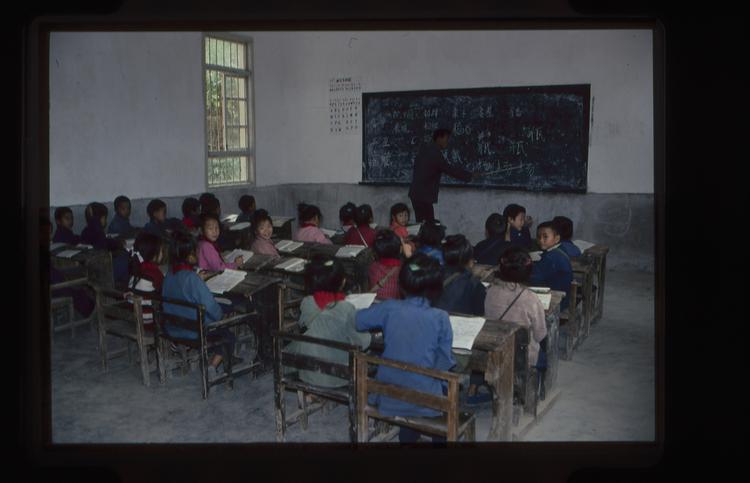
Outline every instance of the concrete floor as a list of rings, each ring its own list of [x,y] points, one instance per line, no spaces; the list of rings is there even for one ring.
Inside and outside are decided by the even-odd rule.
[[[160,385],[156,373],[151,374],[151,387],[142,386],[139,368],[123,357],[111,361],[109,374],[102,373],[95,332],[83,326],[72,339],[68,333],[55,334],[51,355],[52,443],[216,443],[275,442],[272,375],[268,372],[255,379],[245,376],[235,381],[233,391],[221,385],[213,388],[207,401],[201,400],[199,372],[169,379],[165,385]],[[575,353],[572,361],[561,361],[558,376],[559,398],[525,436],[523,441],[649,441],[655,438],[655,357],[654,278],[652,273],[628,271],[608,271],[603,317],[592,329],[589,336]],[[287,442],[348,442],[347,412],[342,405],[328,412],[312,414],[307,432],[295,424],[287,433]],[[489,429],[491,408],[486,404],[477,409],[477,439],[483,442]],[[295,396],[288,393],[287,408],[295,407]],[[114,340],[110,347],[116,348],[122,342]]]

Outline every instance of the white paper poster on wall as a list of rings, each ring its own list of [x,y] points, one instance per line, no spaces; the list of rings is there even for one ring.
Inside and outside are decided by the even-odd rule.
[[[361,88],[362,83],[361,77],[343,76],[331,78],[329,82],[329,110],[330,134],[360,134]]]

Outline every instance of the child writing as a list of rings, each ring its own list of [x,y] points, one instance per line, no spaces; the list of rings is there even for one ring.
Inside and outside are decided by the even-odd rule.
[[[155,235],[165,239],[169,237],[165,224],[167,209],[165,202],[160,199],[152,199],[147,206],[147,213],[150,220],[144,227],[144,231]]]
[[[410,217],[410,211],[407,205],[403,203],[396,203],[390,208],[391,223],[390,227],[401,239],[405,256],[409,259],[416,248],[415,244],[409,239],[409,235],[406,227]]]
[[[240,255],[230,262],[225,262],[222,257],[220,248],[217,243],[220,231],[220,224],[218,219],[214,214],[208,213],[201,214],[201,236],[199,237],[197,257],[199,267],[204,270],[215,271],[223,270],[226,268],[235,269],[241,266],[244,262],[244,258]]]
[[[113,204],[115,213],[107,231],[109,233],[127,236],[133,233],[134,229],[131,225],[129,219],[131,212],[131,200],[125,196],[121,195],[116,197]]]
[[[423,367],[447,371],[456,364],[451,352],[453,335],[448,315],[445,311],[431,307],[431,303],[439,298],[443,290],[440,264],[434,258],[418,253],[402,266],[399,273],[399,282],[405,300],[391,299],[356,312],[356,330],[382,329],[384,339],[383,358],[396,360]],[[433,378],[388,367],[380,366],[377,372],[377,380],[437,395],[444,395],[444,384]],[[441,417],[439,411],[393,399],[383,395],[373,395],[368,403],[378,406],[379,413],[389,416]],[[400,428],[399,442],[416,442],[421,434],[409,428]],[[433,442],[445,439],[433,437]]]
[[[129,263],[130,278],[128,284],[129,289],[146,296],[142,303],[143,309],[144,328],[153,333],[153,312],[151,300],[147,298],[150,293],[161,294],[164,276],[160,269],[159,265],[163,259],[163,249],[164,245],[158,236],[142,231],[135,239]]]
[[[252,222],[253,229],[255,237],[250,249],[255,253],[269,255],[275,258],[279,258],[280,254],[271,240],[273,229],[272,219],[264,209],[255,211]]]
[[[103,203],[93,202],[86,207],[85,214],[87,225],[81,233],[81,242],[87,244],[92,245],[94,249],[105,250],[112,252],[112,264],[114,280],[119,283],[126,284],[128,277],[128,257],[126,252],[122,249],[124,242],[113,239],[107,238],[104,229],[107,225],[107,221],[108,209]]]
[[[199,200],[193,197],[188,197],[184,199],[181,209],[183,214],[182,223],[189,232],[199,228],[199,215],[201,206]]]
[[[533,219],[526,216],[526,209],[522,206],[515,204],[510,204],[503,210],[503,218],[506,224],[506,229],[504,237],[505,241],[508,241],[515,245],[520,245],[529,248],[532,243],[530,232],[530,228],[533,223]]]
[[[397,299],[401,297],[398,281],[398,275],[401,265],[400,255],[402,248],[402,244],[400,239],[392,230],[384,229],[377,232],[373,245],[373,250],[377,259],[371,263],[368,269],[368,273],[370,286],[370,292],[376,292],[376,298],[380,300]]]
[[[194,271],[194,267],[197,262],[196,243],[189,234],[177,231],[173,234],[171,259],[173,264],[163,281],[162,288],[162,296],[201,305],[205,307],[205,316],[204,323],[210,326],[223,318],[225,313],[231,311],[225,305],[221,305],[216,301],[203,280],[204,275],[200,275]],[[233,353],[235,338],[231,331],[225,328],[213,330],[208,340],[222,342],[221,348],[224,356],[217,353],[213,354],[208,367],[209,375],[215,375],[219,370],[219,364]],[[176,315],[188,319],[195,319],[196,312],[193,308],[164,303],[163,308],[165,313]],[[163,328],[169,336],[190,339],[198,339],[198,333],[184,328],[165,324]],[[232,361],[241,362],[240,358],[236,358]]]
[[[486,290],[480,279],[472,274],[471,269],[474,263],[473,250],[471,245],[464,235],[457,234],[446,237],[443,247],[445,263],[445,277],[443,283],[444,290],[434,306],[450,312],[480,316],[484,314],[484,309]]]
[[[74,245],[80,243],[80,236],[74,234],[72,230],[74,223],[74,219],[72,211],[69,207],[59,207],[54,211],[54,216],[57,227],[52,241],[55,243],[64,243]]]
[[[560,247],[560,236],[554,223],[547,221],[539,225],[538,229],[540,246],[543,251],[539,261],[534,263],[530,281],[531,285],[549,287],[554,290],[563,291],[567,294],[561,302],[560,309],[564,311],[569,305],[569,294],[573,277],[571,264],[568,256]]]
[[[301,301],[299,325],[307,336],[359,346],[364,350],[368,348],[371,341],[371,335],[367,332],[359,332],[355,325],[355,307],[345,299],[343,290],[346,280],[343,267],[339,261],[322,256],[315,256],[306,267],[305,281],[309,295]],[[311,356],[339,364],[348,365],[348,356],[347,352],[318,345],[294,341],[284,351]],[[299,378],[308,383],[329,387],[337,387],[347,385],[347,380],[314,371],[299,370]]]
[[[243,195],[239,198],[238,205],[241,212],[235,222],[252,222],[253,216],[255,212],[256,208],[256,203],[254,197],[250,195]]]
[[[566,253],[570,258],[574,257],[578,257],[582,255],[581,251],[571,240],[573,233],[573,221],[565,216],[557,216],[553,218],[552,223],[556,225],[561,240],[560,245],[560,249]]]
[[[442,241],[445,236],[445,227],[437,220],[427,220],[422,224],[417,238],[420,246],[417,250],[418,253],[422,253],[434,258],[439,261],[440,265],[444,265],[445,263],[441,245]]]
[[[322,220],[322,214],[320,210],[317,206],[304,203],[298,204],[298,217],[301,224],[293,238],[295,241],[312,242],[324,244],[332,244],[331,240],[327,238],[325,234],[321,231],[319,227]]]
[[[487,219],[485,225],[485,233],[486,239],[479,242],[474,248],[474,256],[477,263],[488,265],[495,265],[502,254],[512,243],[504,239],[506,228],[502,215],[498,213],[492,213]]]
[[[356,208],[354,220],[355,220],[357,226],[351,227],[344,237],[344,243],[350,245],[363,245],[370,248],[375,238],[375,230],[368,225],[373,222],[373,214],[371,206],[367,204],[363,204]]]

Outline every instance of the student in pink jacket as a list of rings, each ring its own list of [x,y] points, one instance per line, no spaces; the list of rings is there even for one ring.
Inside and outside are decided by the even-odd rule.
[[[231,262],[224,262],[217,242],[219,237],[220,230],[218,217],[212,213],[206,213],[201,215],[201,234],[198,244],[198,264],[200,268],[204,270],[217,271],[227,269],[235,269],[241,266],[245,262],[242,256],[237,257]]]
[[[264,208],[254,212],[252,224],[255,237],[250,249],[255,253],[280,257],[279,253],[271,239],[273,232],[273,227],[272,220]]]
[[[300,227],[292,238],[297,241],[321,243],[322,244],[332,244],[331,240],[326,237],[319,227],[322,220],[322,214],[320,210],[317,206],[300,203],[298,206],[298,218],[300,222]]]

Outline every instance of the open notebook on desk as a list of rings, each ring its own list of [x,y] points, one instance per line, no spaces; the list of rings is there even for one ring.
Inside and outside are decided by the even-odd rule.
[[[575,245],[583,252],[588,249],[594,246],[596,244],[594,243],[593,243],[581,240],[574,240],[571,242]]]
[[[294,219],[294,217],[290,217],[278,216],[271,215],[272,223],[272,224],[274,228],[280,228],[286,223]]]
[[[278,269],[290,272],[300,272],[304,271],[307,260],[300,258],[292,257],[279,264],[273,268]]]
[[[407,231],[408,234],[414,236],[418,235],[421,225],[422,224],[415,224],[413,225],[409,225],[406,227]]]
[[[453,350],[460,353],[466,353],[471,352],[474,341],[484,325],[486,319],[482,317],[467,317],[452,315],[449,316],[453,334]]]
[[[302,246],[303,246],[303,242],[299,242],[290,240],[280,240],[275,244],[276,250],[290,253]]]
[[[331,237],[337,234],[337,231],[325,228],[320,228],[324,235],[330,238]]]
[[[360,252],[366,248],[364,245],[344,245],[336,252],[335,256],[341,258],[353,258],[357,256]]]
[[[207,280],[206,284],[211,292],[217,294],[221,294],[230,291],[246,277],[247,272],[240,270],[225,269],[225,270],[218,274]]]
[[[345,300],[351,303],[355,306],[355,309],[359,310],[369,308],[372,304],[377,294],[375,293],[360,293],[356,294],[350,294],[346,296]]]
[[[245,262],[249,261],[253,257],[253,252],[251,251],[239,249],[235,249],[223,257],[226,262],[233,263],[238,256],[242,256]]]
[[[252,224],[248,222],[238,222],[240,223],[235,223],[230,226],[229,229],[231,231],[240,231],[249,228]]]
[[[55,256],[65,258],[71,258],[80,253],[81,253],[81,250],[65,250],[56,254]]]

